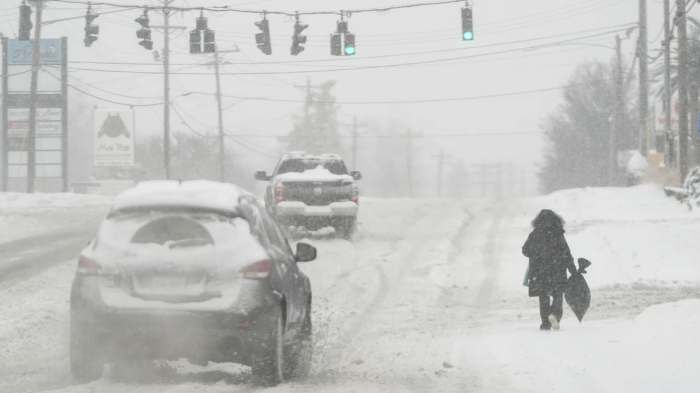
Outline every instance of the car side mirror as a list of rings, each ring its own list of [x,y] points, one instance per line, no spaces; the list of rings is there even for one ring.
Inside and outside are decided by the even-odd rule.
[[[350,175],[354,180],[360,180],[362,179],[362,175],[360,171],[352,171],[351,170]]]
[[[266,175],[266,171],[256,171],[254,177],[256,180],[269,181],[271,180],[271,176]]]
[[[306,262],[315,260],[317,255],[317,249],[308,241],[303,240],[297,243],[297,248],[295,256],[295,262]]]

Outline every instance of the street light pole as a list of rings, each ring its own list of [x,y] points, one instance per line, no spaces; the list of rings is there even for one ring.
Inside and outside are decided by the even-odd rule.
[[[623,126],[624,95],[623,88],[622,58],[621,51],[621,40],[618,34],[616,37],[616,55],[617,57],[615,69],[615,93],[614,116],[613,124],[609,136],[609,159],[608,182],[608,186],[615,186],[616,182],[617,152],[617,134],[621,133]]]
[[[679,105],[679,158],[680,182],[682,183],[687,175],[689,170],[688,147],[688,113],[689,109],[688,96],[688,89],[687,66],[688,61],[686,27],[686,0],[677,0],[678,51],[678,83]]]

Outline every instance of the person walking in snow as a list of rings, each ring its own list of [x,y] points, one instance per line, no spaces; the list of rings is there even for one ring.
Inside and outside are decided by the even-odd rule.
[[[529,258],[528,283],[530,297],[539,297],[540,313],[542,322],[540,326],[541,330],[559,329],[559,325],[563,312],[563,295],[567,280],[566,270],[568,269],[571,275],[576,274],[576,270],[570,250],[564,236],[564,220],[551,210],[542,210],[532,222],[533,229],[522,249],[523,255]]]

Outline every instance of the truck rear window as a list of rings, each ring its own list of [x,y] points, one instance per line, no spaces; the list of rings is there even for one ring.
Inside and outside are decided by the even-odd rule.
[[[347,175],[347,170],[344,164],[341,160],[334,159],[302,158],[297,158],[293,159],[289,159],[282,162],[279,167],[277,174],[281,174],[293,172],[302,173],[306,171],[316,169],[319,165],[335,175]]]

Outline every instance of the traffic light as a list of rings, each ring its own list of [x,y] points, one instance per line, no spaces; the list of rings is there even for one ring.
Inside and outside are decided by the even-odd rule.
[[[147,15],[147,11],[144,11],[145,14],[134,20],[141,25],[141,29],[138,30],[136,34],[137,38],[143,40],[138,43],[147,50],[152,50],[153,47],[153,43],[151,39],[150,21]]]
[[[345,40],[344,51],[345,55],[353,55],[356,53],[355,46],[355,34],[349,32],[345,34]]]
[[[201,31],[197,30],[192,30],[190,33],[190,53],[195,54],[201,53],[201,44],[202,38]]]
[[[293,41],[291,49],[291,55],[295,56],[302,52],[305,48],[300,45],[305,44],[307,40],[307,36],[299,34],[308,27],[308,25],[300,23],[298,18],[294,26],[294,30]]]
[[[331,55],[337,56],[341,56],[342,55],[341,50],[341,34],[337,33],[333,33],[330,35],[331,47]]]
[[[92,23],[99,15],[93,12],[92,7],[88,5],[88,10],[85,17],[86,21],[84,43],[86,47],[90,47],[98,38],[99,30],[99,25],[93,25]]]
[[[214,30],[206,29],[203,34],[204,40],[204,47],[203,52],[206,53],[213,53],[216,51],[215,36],[215,32]]]
[[[19,32],[19,40],[30,40],[31,32],[32,27],[33,29],[33,24],[31,21],[31,16],[32,12],[31,5],[23,4],[19,6],[20,11]]]
[[[462,8],[462,39],[466,41],[470,41],[474,39],[473,24],[473,14],[471,8]]]
[[[255,23],[255,24],[262,32],[255,35],[257,46],[264,54],[269,55],[272,53],[270,35],[269,24],[267,18]]]

